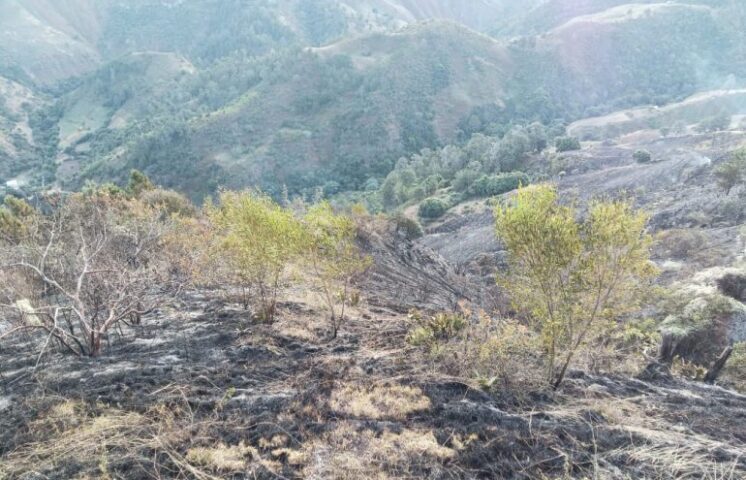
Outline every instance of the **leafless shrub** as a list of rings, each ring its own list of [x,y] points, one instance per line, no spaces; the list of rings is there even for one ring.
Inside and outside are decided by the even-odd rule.
[[[141,316],[152,309],[162,297],[168,271],[162,254],[163,238],[171,219],[157,208],[149,206],[138,200],[103,191],[93,191],[50,200],[49,213],[38,212],[23,219],[25,232],[15,241],[4,242],[1,247],[2,269],[0,292],[2,313],[12,320],[12,326],[2,336],[24,331],[44,331],[47,335],[46,346],[53,340],[66,349],[80,355],[98,356],[107,332],[122,322],[139,323]]]

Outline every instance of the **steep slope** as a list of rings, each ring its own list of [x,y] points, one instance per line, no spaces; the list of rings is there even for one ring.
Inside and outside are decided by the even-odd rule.
[[[328,193],[372,185],[386,174],[401,155],[466,139],[476,132],[500,132],[515,123],[571,121],[641,105],[665,105],[704,90],[742,87],[746,66],[738,8],[713,2],[683,3],[552,2],[524,5],[528,15],[548,8],[554,23],[541,35],[499,42],[455,23],[438,21],[407,24],[422,18],[454,18],[474,25],[513,18],[518,7],[508,2],[484,0],[479,2],[354,0],[268,1],[250,2],[205,0],[171,3],[149,0],[88,4],[80,0],[48,5],[41,0],[14,0],[3,7],[14,13],[13,29],[29,24],[73,41],[59,44],[86,50],[86,65],[66,65],[77,72],[98,69],[70,83],[58,104],[43,115],[45,162],[64,160],[58,172],[64,186],[77,186],[84,178],[119,179],[132,167],[142,168],[163,184],[181,188],[197,199],[222,184],[236,187],[257,184],[277,195],[286,184],[291,192],[310,195],[319,186]],[[44,68],[52,68],[44,78],[57,79],[72,73],[46,62],[38,72],[32,61],[17,75],[39,81]],[[19,53],[35,34],[19,38],[1,48]],[[136,52],[154,61],[149,66],[130,64]],[[53,41],[48,38],[30,56],[45,55]],[[62,55],[73,55],[70,50],[51,50]]]
[[[42,357],[25,342],[4,342],[0,357],[0,475],[21,479],[29,471],[52,480],[109,476],[117,478],[311,478],[338,479],[369,478],[532,479],[544,478],[625,480],[631,478],[670,480],[689,478],[738,479],[746,475],[746,435],[743,429],[746,396],[718,387],[643,372],[640,378],[572,372],[559,392],[499,384],[498,393],[488,394],[473,381],[439,372],[430,357],[407,344],[406,336],[412,322],[405,315],[375,304],[352,310],[339,339],[324,338],[324,311],[307,300],[307,291],[282,305],[281,317],[271,325],[250,322],[239,305],[225,302],[212,291],[196,291],[145,316],[141,325],[111,337],[106,353],[97,359],[78,358],[50,349]]]
[[[728,118],[722,122],[729,124],[734,121],[740,122],[741,118],[746,112],[746,90],[742,89],[718,90],[698,93],[682,101],[669,104],[661,107],[653,106],[640,107],[616,112],[604,116],[588,118],[577,121],[568,126],[568,134],[584,139],[598,139],[612,137],[647,129],[661,129],[665,131],[683,130],[689,126],[698,124],[704,120],[723,115]]]
[[[737,84],[742,76],[739,65],[732,62],[735,40],[712,7],[699,5],[655,4],[616,7],[573,19],[540,37],[523,39],[505,45],[451,22],[424,22],[393,32],[372,33],[304,51],[292,50],[259,58],[233,55],[202,69],[186,81],[177,81],[169,91],[146,101],[153,106],[147,118],[134,116],[116,123],[119,134],[106,133],[90,144],[97,164],[84,167],[84,174],[103,179],[123,175],[132,165],[145,170],[163,184],[185,189],[196,197],[221,184],[237,187],[255,183],[277,195],[285,184],[292,193],[311,193],[317,186],[332,194],[340,189],[361,189],[367,181],[385,176],[400,155],[465,139],[472,133],[516,122],[569,120],[652,102],[664,104],[725,83]],[[188,181],[174,177],[174,163],[193,173]],[[128,125],[139,119],[145,121],[123,142]]]
[[[342,3],[358,11],[374,9],[384,13],[400,22],[413,22],[434,19],[454,21],[479,31],[486,32],[494,30],[495,26],[504,22],[520,11],[529,9],[534,5],[540,4],[542,0],[528,0],[520,2],[515,2],[508,0],[474,0],[467,2],[456,0],[347,0]]]

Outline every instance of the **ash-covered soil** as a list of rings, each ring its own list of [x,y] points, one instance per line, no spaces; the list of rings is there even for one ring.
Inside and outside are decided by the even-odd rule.
[[[339,339],[328,341],[323,311],[300,300],[284,303],[279,320],[273,325],[253,324],[243,310],[222,300],[218,292],[198,291],[144,319],[143,324],[112,336],[105,354],[98,359],[82,359],[51,352],[41,358],[24,343],[3,346],[0,356],[0,478],[39,479],[101,478],[151,479],[156,478],[592,478],[741,478],[746,474],[746,397],[720,388],[684,382],[652,369],[638,378],[593,376],[575,372],[559,392],[542,391],[526,392],[520,398],[507,394],[490,395],[460,380],[439,375],[405,341],[408,318],[390,309],[365,304],[354,310]]]

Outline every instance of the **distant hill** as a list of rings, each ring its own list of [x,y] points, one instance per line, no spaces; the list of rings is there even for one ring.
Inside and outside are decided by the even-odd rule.
[[[124,2],[113,0],[7,0],[0,3],[0,72],[30,84],[45,86],[89,72],[119,56],[140,51],[158,51],[179,53],[194,62],[207,63],[239,50],[259,54],[296,44],[314,46],[322,45],[348,35],[398,28],[410,23],[430,19],[453,20],[478,30],[488,31],[512,8],[507,0],[479,0],[466,3],[450,0],[265,0],[248,2],[237,0],[193,0],[189,1],[131,0]]]
[[[197,199],[220,186],[258,185],[277,195],[286,185],[291,193],[310,193],[322,186],[326,192],[362,188],[380,181],[401,157],[423,149],[464,142],[474,133],[499,135],[515,123],[565,123],[644,105],[665,106],[702,91],[743,87],[746,70],[746,34],[739,26],[746,17],[746,8],[737,2],[572,2],[549,0],[517,3],[499,0],[469,2],[390,0],[219,0],[165,1],[10,0],[0,5],[0,74],[17,87],[5,89],[8,104],[33,96],[20,120],[5,120],[0,143],[6,175],[25,174],[33,184],[48,184],[54,176],[59,187],[75,187],[86,179],[122,179],[132,167],[140,168],[164,185],[182,189]],[[9,147],[8,134],[16,125],[26,129],[28,141]]]
[[[159,105],[145,123],[152,129],[136,142],[107,155],[111,135],[102,133],[87,139],[94,151],[107,157],[91,165],[90,173],[102,178],[125,173],[134,165],[168,184],[184,187],[171,164],[184,161],[201,173],[212,172],[205,186],[218,183],[236,186],[257,183],[274,192],[286,184],[293,192],[334,182],[329,188],[360,188],[367,179],[384,176],[399,156],[426,147],[456,140],[460,121],[479,105],[500,104],[503,93],[502,83],[512,67],[506,48],[492,39],[455,24],[433,23],[413,26],[394,34],[373,34],[324,47],[292,52],[257,61],[241,58],[229,60],[214,68],[179,80],[168,93],[179,108],[168,108],[172,100],[159,95]],[[176,98],[200,88],[202,92],[185,103],[177,103]],[[88,84],[75,91],[69,98],[93,90]],[[223,85],[221,92],[210,92],[208,85]]]

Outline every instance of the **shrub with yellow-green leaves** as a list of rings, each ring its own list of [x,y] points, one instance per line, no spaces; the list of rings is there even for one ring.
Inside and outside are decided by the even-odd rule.
[[[652,239],[645,229],[648,217],[625,202],[591,202],[585,219],[580,222],[575,208],[561,203],[556,188],[549,185],[538,185],[520,189],[510,202],[495,208],[496,232],[508,251],[509,271],[499,278],[499,282],[509,293],[516,308],[530,319],[542,336],[546,363],[546,378],[555,388],[559,386],[578,351],[595,339],[604,338],[622,323],[621,319],[638,309],[647,287],[657,273],[649,258]]]
[[[205,213],[215,231],[214,255],[222,258],[225,262],[234,282],[241,286],[247,293],[243,305],[248,308],[248,294],[255,294],[259,300],[258,317],[265,321],[272,321],[275,316],[278,295],[283,286],[284,276],[289,265],[300,256],[304,233],[302,225],[289,210],[281,207],[264,194],[248,191],[240,192],[222,191],[219,196],[217,205],[206,204]]]

